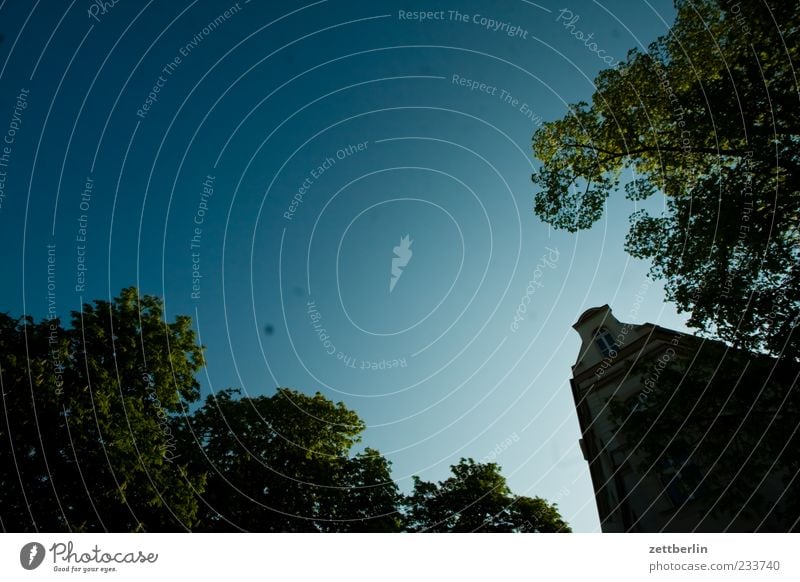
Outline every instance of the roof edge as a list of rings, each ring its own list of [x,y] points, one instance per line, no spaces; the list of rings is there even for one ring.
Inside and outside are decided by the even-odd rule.
[[[585,311],[579,316],[578,320],[574,323],[572,327],[576,329],[584,322],[596,314],[607,310],[607,311],[611,312],[611,308],[608,304],[604,304],[604,305],[597,307],[590,308]]]

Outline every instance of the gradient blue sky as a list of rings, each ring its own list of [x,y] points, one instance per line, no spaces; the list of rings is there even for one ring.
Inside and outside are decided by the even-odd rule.
[[[615,60],[664,33],[675,15],[669,2],[438,2],[239,2],[239,9],[214,30],[202,31],[234,2],[121,2],[93,18],[87,13],[93,2],[0,1],[0,132],[10,127],[20,89],[30,91],[11,148],[0,217],[0,243],[6,275],[0,290],[0,310],[45,316],[47,244],[56,244],[58,314],[65,316],[90,299],[112,297],[129,284],[165,298],[168,315],[191,314],[207,349],[208,366],[200,376],[204,393],[235,385],[252,395],[272,392],[277,384],[323,394],[356,410],[369,425],[364,441],[392,460],[394,478],[407,491],[413,475],[440,480],[461,455],[480,459],[494,453],[515,492],[554,499],[576,531],[600,531],[588,471],[578,448],[579,431],[568,381],[580,345],[571,325],[586,308],[609,302],[619,319],[685,329],[659,284],[647,285],[647,266],[622,251],[628,216],[635,206],[621,196],[612,199],[601,223],[577,235],[552,231],[533,215],[531,135],[542,121],[562,116],[568,103],[591,98],[593,77],[606,64],[557,20],[562,8],[579,17],[573,29],[593,34],[597,47]],[[388,292],[393,248],[408,233],[413,255],[392,293]],[[86,288],[76,291],[80,215],[86,215]],[[399,11],[444,10],[445,21],[415,22],[399,18]],[[516,331],[510,325],[532,278],[539,283]],[[472,21],[476,13],[520,29],[514,37]],[[486,84],[488,91],[472,90],[454,81],[454,75]],[[290,220],[285,214],[304,180],[307,187]],[[80,209],[87,176],[94,183],[90,201]],[[192,298],[193,263],[200,274],[199,297]],[[159,91],[147,112],[137,115],[155,85]],[[213,176],[213,194],[202,197],[206,176]],[[468,22],[450,20],[451,9],[468,15]],[[325,329],[330,343],[321,342],[313,321]],[[383,369],[378,362],[396,360],[406,365]],[[559,258],[535,271],[543,256]],[[206,205],[200,226],[195,223],[201,202]],[[634,297],[645,286],[640,306]]]

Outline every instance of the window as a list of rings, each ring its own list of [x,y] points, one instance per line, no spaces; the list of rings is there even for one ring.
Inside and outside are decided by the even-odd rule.
[[[659,461],[657,465],[659,475],[668,497],[674,506],[678,507],[689,501],[697,499],[702,488],[703,476],[697,466],[687,460],[688,456],[684,453],[673,457],[666,453]]]
[[[605,328],[600,328],[596,333],[596,342],[604,357],[608,357],[612,351],[616,351],[617,347],[612,334]]]

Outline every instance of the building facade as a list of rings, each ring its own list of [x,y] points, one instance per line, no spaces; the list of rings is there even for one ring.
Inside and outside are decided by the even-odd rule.
[[[797,527],[795,501],[797,490],[793,461],[781,452],[780,442],[796,445],[786,432],[793,423],[782,420],[786,398],[781,399],[769,366],[775,361],[758,355],[751,358],[723,344],[647,323],[639,325],[617,321],[608,305],[586,310],[573,326],[582,339],[579,356],[572,370],[571,387],[582,435],[580,446],[589,467],[603,532],[655,532],[790,531]]]

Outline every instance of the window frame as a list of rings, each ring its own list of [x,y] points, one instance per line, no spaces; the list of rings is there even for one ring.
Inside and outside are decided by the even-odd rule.
[[[613,351],[617,351],[618,347],[611,332],[606,327],[600,327],[595,332],[595,336],[594,341],[604,357],[610,357],[610,353]]]

